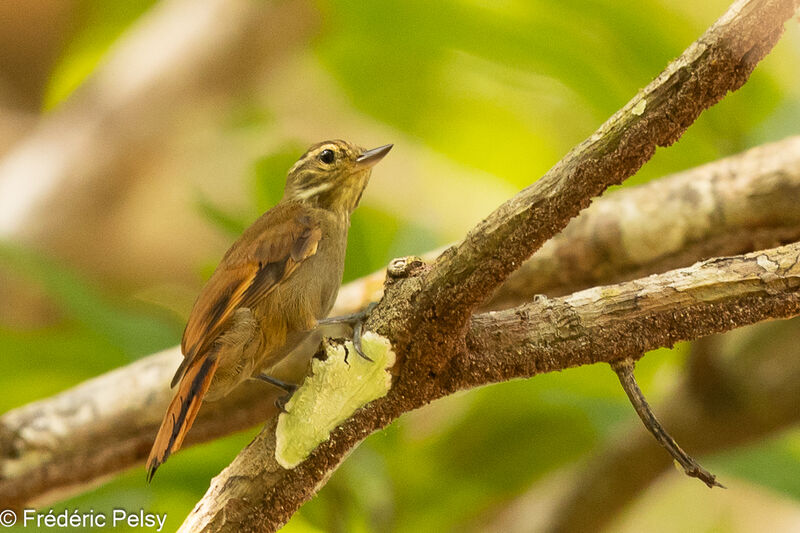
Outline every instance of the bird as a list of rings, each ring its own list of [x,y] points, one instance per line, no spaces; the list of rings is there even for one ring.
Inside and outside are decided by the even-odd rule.
[[[169,456],[180,448],[204,400],[212,401],[223,397],[248,379],[260,379],[282,388],[288,393],[278,404],[279,410],[297,386],[270,376],[270,370],[308,337],[331,310],[342,280],[350,216],[358,205],[370,178],[372,168],[393,148],[391,143],[368,151],[343,140],[330,140],[312,145],[289,170],[282,199],[250,225],[228,250],[195,301],[182,337],[181,350],[184,357],[171,382],[171,387],[177,387],[156,436],[146,465],[148,483]]]

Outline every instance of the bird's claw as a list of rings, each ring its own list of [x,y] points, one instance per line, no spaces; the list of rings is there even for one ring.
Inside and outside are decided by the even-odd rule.
[[[275,406],[281,414],[288,414],[289,412],[285,409],[286,404],[289,400],[293,394],[286,394],[275,399],[274,404]]]
[[[319,321],[319,325],[325,325],[342,323],[346,323],[353,326],[353,345],[356,352],[360,357],[370,362],[375,362],[369,357],[365,353],[362,346],[362,340],[363,324],[366,319],[378,304],[377,302],[372,302],[361,311],[347,315],[337,317],[327,318]],[[345,362],[347,362],[347,353],[345,357]]]
[[[357,354],[362,358],[370,362],[374,362],[375,361],[365,354],[362,347],[362,336],[363,322],[359,321],[354,325],[353,344],[354,348]]]

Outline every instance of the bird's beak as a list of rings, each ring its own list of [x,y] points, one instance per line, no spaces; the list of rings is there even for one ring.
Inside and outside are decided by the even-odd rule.
[[[377,148],[364,151],[356,160],[355,169],[360,170],[370,168],[376,164],[390,151],[394,144],[388,144]]]

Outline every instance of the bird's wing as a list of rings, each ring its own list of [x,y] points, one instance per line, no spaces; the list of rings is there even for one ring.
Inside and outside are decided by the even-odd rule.
[[[194,359],[201,356],[221,333],[235,310],[241,307],[251,307],[292,274],[302,262],[315,254],[322,235],[321,229],[299,207],[284,209],[274,208],[249,229],[225,256],[196,301],[183,336],[181,345],[185,358],[172,381],[172,387],[180,380],[185,370]]]

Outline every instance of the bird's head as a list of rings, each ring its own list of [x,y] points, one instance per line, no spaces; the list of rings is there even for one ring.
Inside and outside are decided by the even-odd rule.
[[[318,207],[349,214],[355,209],[368,182],[372,167],[386,155],[393,145],[389,144],[370,150],[366,150],[342,140],[333,140],[315,144],[293,165],[288,174],[283,200],[306,202]]]

